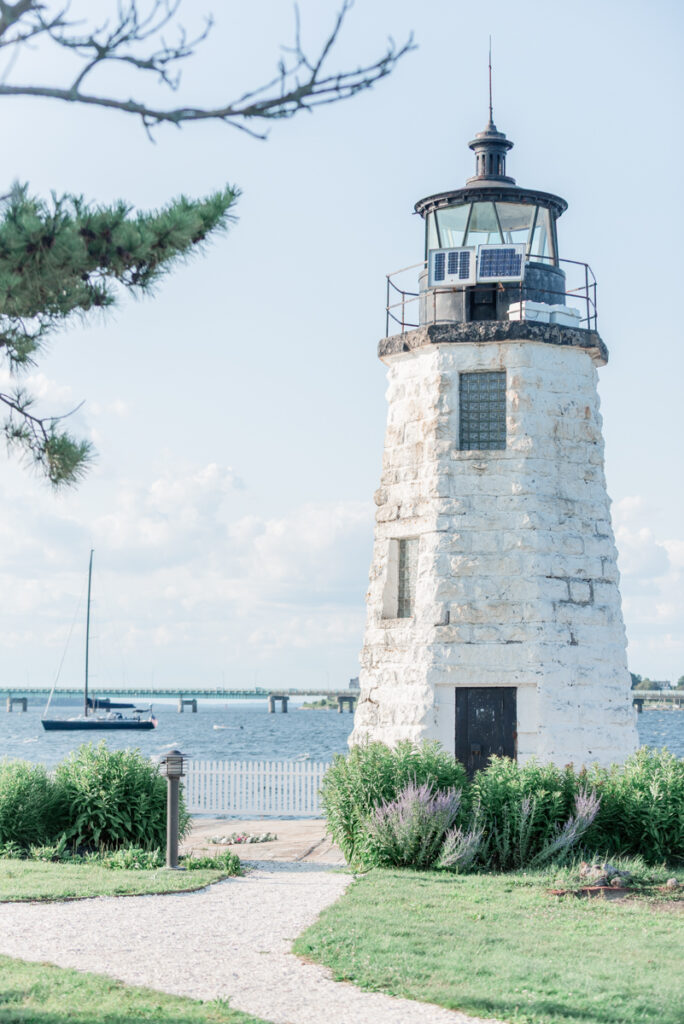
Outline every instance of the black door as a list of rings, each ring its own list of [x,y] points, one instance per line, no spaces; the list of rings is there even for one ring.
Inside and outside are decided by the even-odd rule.
[[[470,289],[470,321],[497,320],[496,286],[490,285],[478,285]]]
[[[456,689],[455,757],[465,765],[469,775],[486,765],[492,755],[516,757],[516,689],[507,687],[470,687]]]

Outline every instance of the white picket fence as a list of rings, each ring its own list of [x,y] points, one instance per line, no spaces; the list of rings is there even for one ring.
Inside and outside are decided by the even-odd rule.
[[[186,805],[192,814],[224,814],[229,815],[318,817],[323,815],[318,794],[323,776],[329,765],[321,762],[217,761],[190,760],[187,765],[184,786]]]

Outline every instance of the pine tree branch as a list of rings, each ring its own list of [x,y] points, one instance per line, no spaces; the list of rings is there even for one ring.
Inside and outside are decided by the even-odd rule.
[[[239,192],[229,187],[203,200],[178,199],[162,210],[151,213],[136,213],[122,201],[111,207],[92,207],[79,196],[53,196],[51,204],[29,197],[26,187],[15,186],[0,208],[0,355],[6,356],[12,375],[34,364],[42,343],[54,332],[77,318],[113,305],[121,288],[144,294],[176,263],[200,250],[211,234],[225,229],[234,218],[232,211]],[[66,416],[37,416],[32,410],[34,400],[26,390],[18,387],[14,393],[0,393],[0,403],[10,412],[2,428],[7,443],[41,471],[55,487],[78,482],[92,457],[92,447],[88,441],[77,440],[59,426]]]
[[[202,31],[190,40],[182,26],[174,24],[182,0],[152,0],[147,14],[141,15],[137,0],[119,0],[116,21],[85,32],[76,32],[77,23],[67,21],[68,5],[49,18],[39,0],[22,0],[13,5],[0,2],[0,48],[17,47],[40,34],[83,61],[83,65],[69,84],[24,85],[0,82],[0,96],[37,97],[114,110],[139,117],[148,133],[162,123],[181,124],[200,121],[218,121],[238,128],[259,139],[267,134],[252,127],[254,120],[289,119],[301,111],[344,100],[368,89],[392,72],[398,61],[414,47],[412,36],[399,48],[391,38],[381,58],[351,70],[324,74],[324,68],[336,43],[353,0],[343,0],[332,29],[315,57],[309,57],[303,48],[298,10],[295,6],[295,39],[293,47],[282,47],[288,58],[280,60],[277,73],[270,81],[229,102],[210,107],[186,106],[167,107],[83,90],[84,82],[105,63],[123,64],[156,75],[161,83],[175,91],[181,82],[177,65],[192,56],[211,31],[213,20],[208,18]],[[141,55],[136,50],[143,44],[153,44],[163,30],[173,26],[179,37],[173,46],[161,39],[161,44]],[[14,27],[16,35],[6,35]]]
[[[9,408],[10,412],[2,428],[8,447],[18,448],[25,458],[41,471],[55,488],[73,485],[81,479],[93,457],[93,450],[90,441],[77,441],[67,432],[58,430],[59,423],[71,416],[81,408],[82,403],[70,412],[61,416],[39,417],[29,411],[34,401],[22,388],[12,394],[0,393],[0,402]]]

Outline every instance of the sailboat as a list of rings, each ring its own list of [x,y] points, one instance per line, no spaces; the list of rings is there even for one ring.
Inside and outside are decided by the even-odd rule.
[[[152,715],[150,706],[138,707],[132,703],[118,702],[105,698],[90,698],[88,690],[89,670],[90,609],[91,605],[92,571],[94,550],[91,549],[89,563],[86,620],[84,700],[83,714],[65,718],[47,718],[54,687],[51,692],[42,719],[43,728],[48,731],[59,730],[120,730],[124,729],[147,730],[155,728],[157,724],[156,718]],[[126,709],[132,712],[128,715],[120,713]]]

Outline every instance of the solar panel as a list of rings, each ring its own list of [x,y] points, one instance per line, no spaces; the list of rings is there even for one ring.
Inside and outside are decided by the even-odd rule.
[[[524,273],[524,266],[525,244],[516,244],[514,245],[480,245],[478,252],[478,270],[477,277],[479,281],[521,280]]]
[[[503,249],[499,251],[488,250],[482,254],[480,266],[480,277],[499,277],[520,276],[522,256],[513,249]]]
[[[471,273],[470,269],[471,257],[471,253],[468,251],[461,251],[459,254],[459,278],[465,280],[469,278]]]
[[[457,248],[459,249],[431,250],[429,265],[430,270],[429,287],[437,284],[454,285],[475,284],[475,270],[476,264],[474,248]]]

